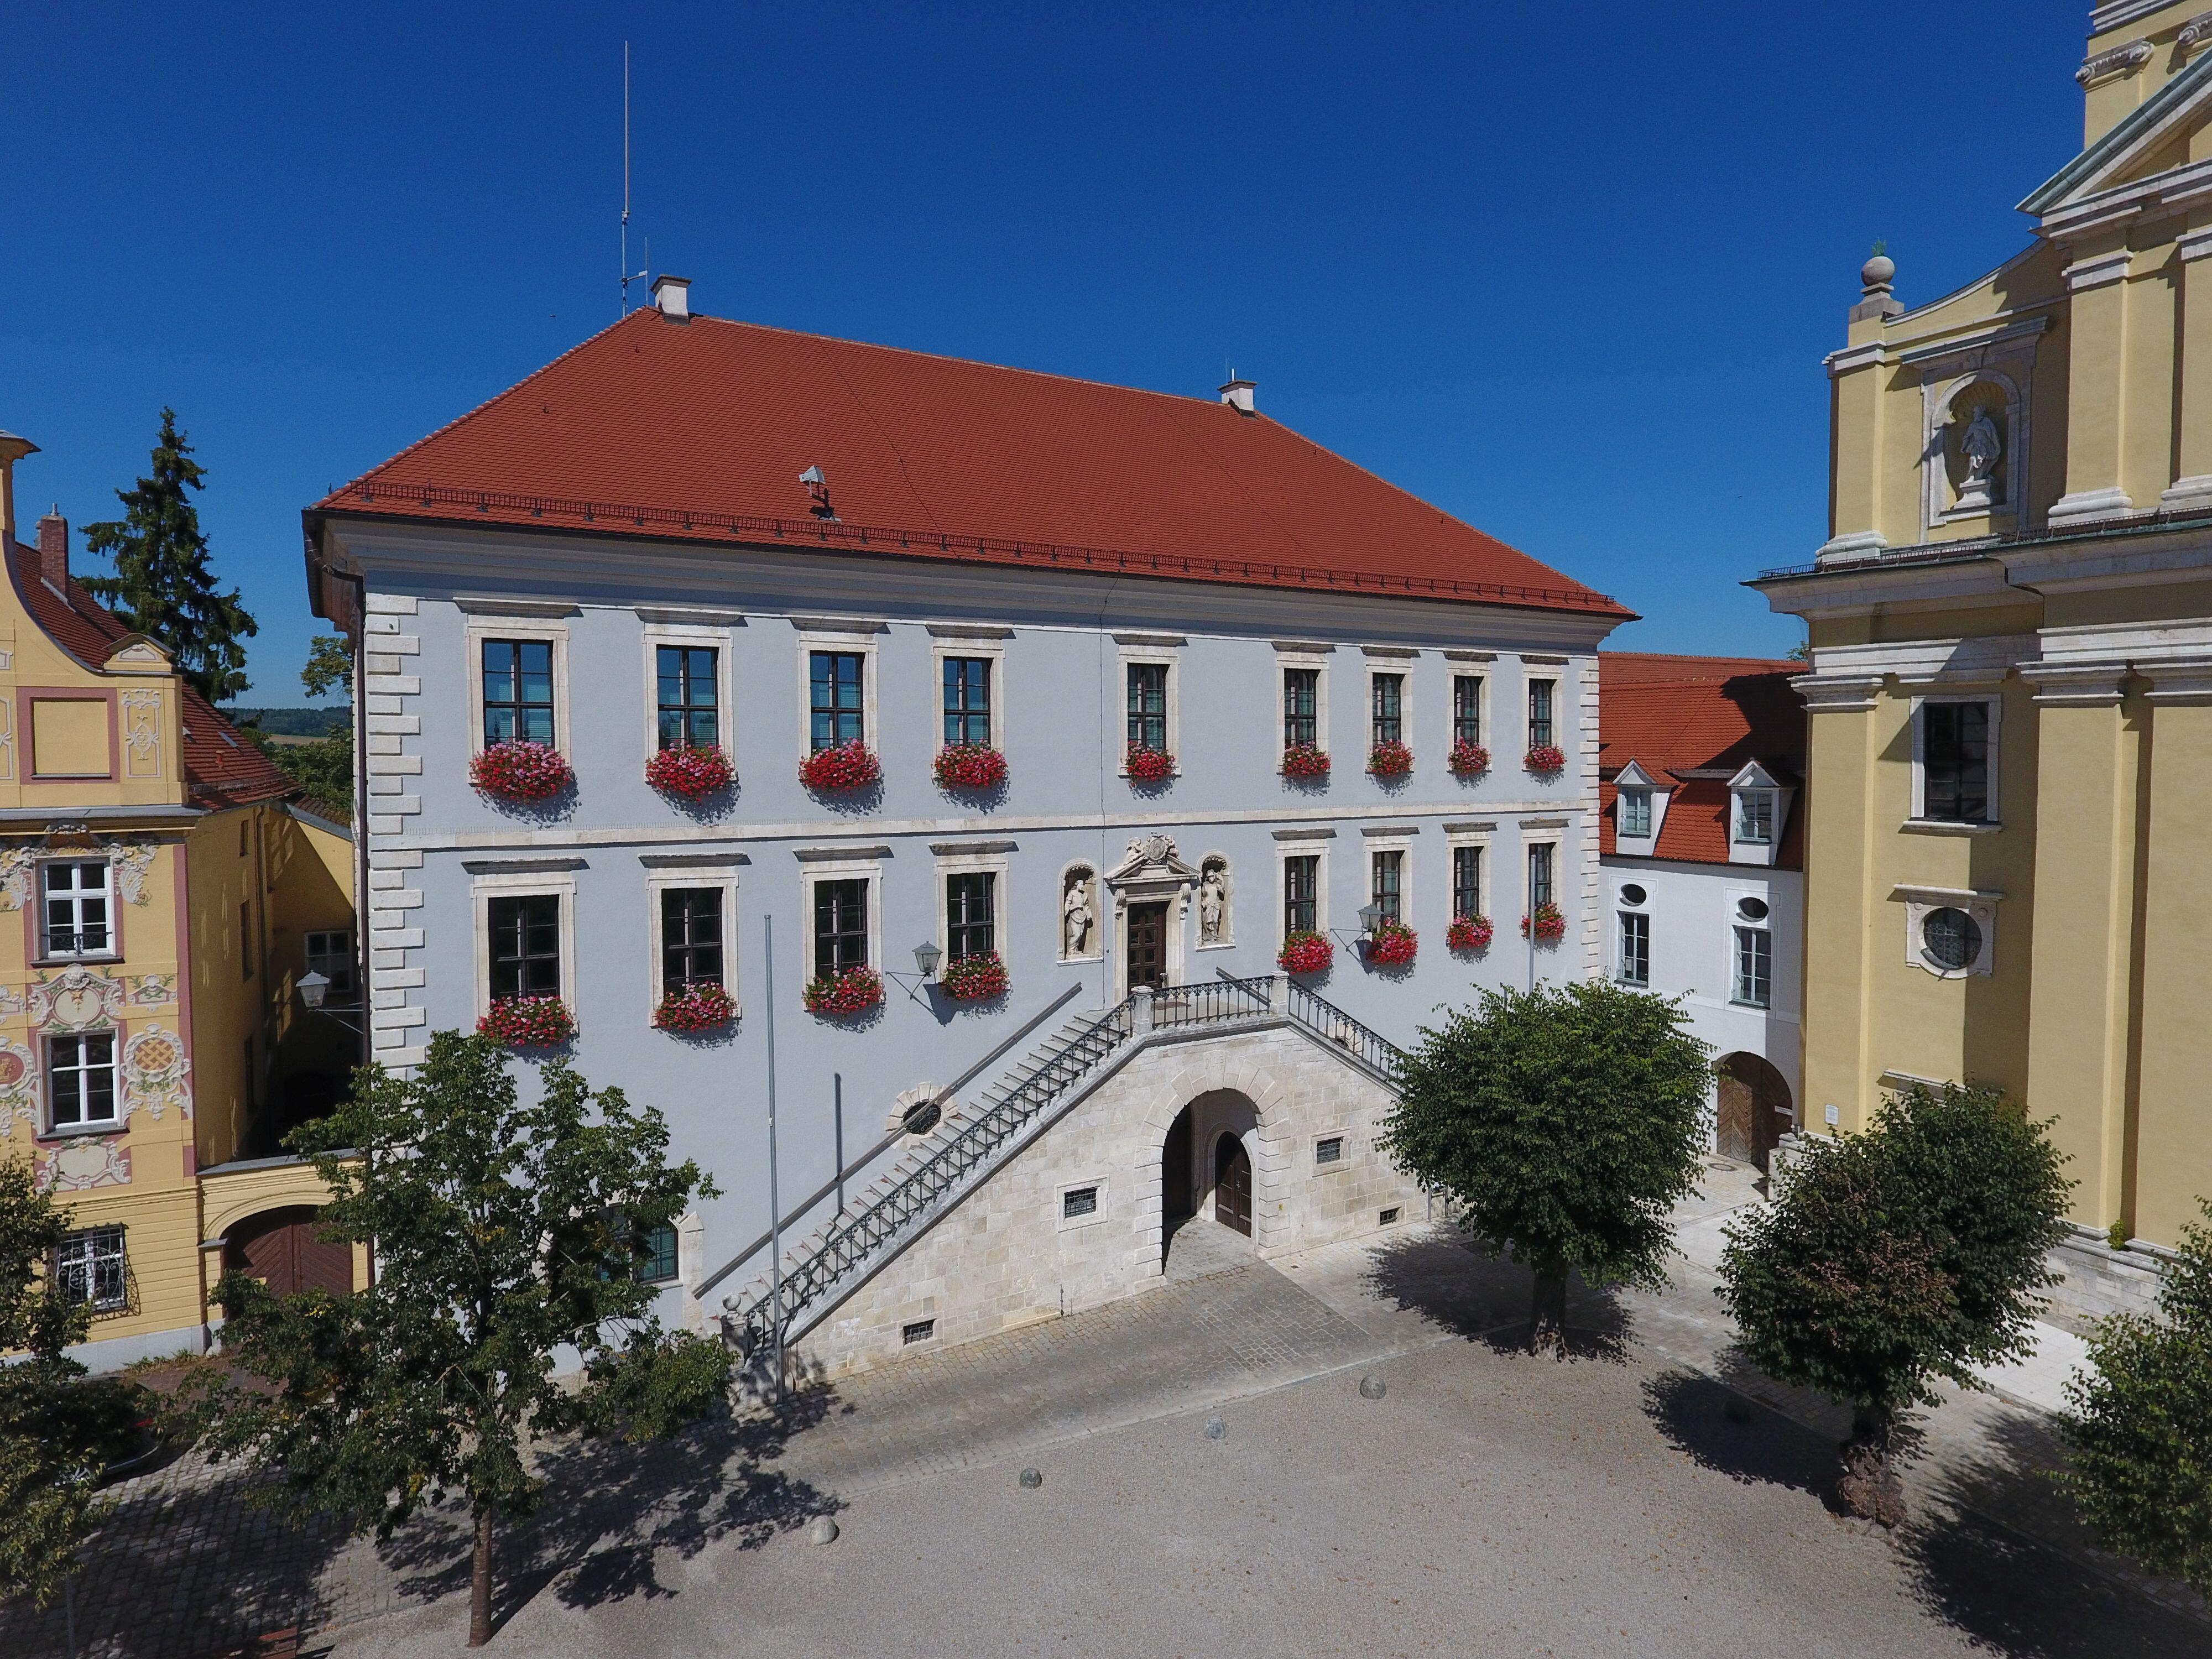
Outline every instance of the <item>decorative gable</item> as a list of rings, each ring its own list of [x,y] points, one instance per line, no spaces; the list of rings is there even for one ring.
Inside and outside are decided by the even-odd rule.
[[[1654,854],[1662,830],[1671,790],[1632,758],[1615,776],[1614,824],[1617,852],[1632,856]],[[1630,834],[1631,819],[1625,803],[1627,792],[1645,792],[1649,799],[1648,834]]]
[[[1756,761],[1747,763],[1729,781],[1729,816],[1727,832],[1729,863],[1773,866],[1796,790],[1784,784]]]
[[[167,674],[173,671],[172,659],[158,643],[144,635],[133,633],[118,641],[100,665],[105,672],[118,673]]]
[[[2204,52],[2020,204],[2020,210],[2045,219],[2046,234],[2083,228],[2075,222],[2081,218],[2103,219],[2108,208],[2125,214],[2135,206],[2127,199],[2162,179],[2195,196],[2212,188],[2199,178],[2207,164],[2174,166],[2172,158],[2186,155],[2186,137],[2212,115],[2212,53]],[[2158,192],[2162,198],[2172,198],[2172,188]]]

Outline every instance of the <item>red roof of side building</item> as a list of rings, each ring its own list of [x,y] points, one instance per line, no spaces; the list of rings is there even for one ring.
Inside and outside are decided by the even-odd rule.
[[[191,804],[218,810],[294,795],[298,787],[254,746],[193,687],[182,683],[183,763]],[[40,629],[87,667],[97,669],[131,631],[71,578],[65,597],[38,574],[36,551],[16,542],[7,565],[16,591]]]
[[[1671,793],[1653,857],[1662,860],[1726,865],[1729,861],[1729,778],[1754,760],[1783,783],[1796,789],[1776,854],[1776,868],[1802,868],[1803,777],[1808,748],[1804,702],[1789,680],[1808,671],[1798,661],[1601,652],[1600,665],[1601,853],[1615,854],[1614,777],[1633,760]]]
[[[1216,582],[1431,597],[1630,619],[1624,607],[1267,418],[1226,404],[698,316],[680,323],[647,308],[629,316],[319,503],[311,512],[624,532],[708,543],[811,543],[891,556],[1104,570]],[[817,465],[826,475],[833,521],[817,517],[799,474]]]

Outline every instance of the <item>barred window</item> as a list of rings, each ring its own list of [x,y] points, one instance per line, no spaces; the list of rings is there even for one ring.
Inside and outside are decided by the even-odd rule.
[[[107,1226],[67,1234],[55,1248],[52,1263],[52,1279],[60,1299],[71,1306],[88,1305],[97,1311],[123,1309],[129,1300],[124,1227]]]

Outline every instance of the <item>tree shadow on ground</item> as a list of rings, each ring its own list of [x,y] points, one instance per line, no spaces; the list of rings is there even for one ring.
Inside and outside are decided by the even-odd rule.
[[[1524,1352],[1534,1282],[1530,1269],[1491,1254],[1484,1241],[1437,1229],[1393,1239],[1376,1251],[1365,1276],[1365,1284],[1401,1309],[1419,1312],[1443,1329],[1504,1354]],[[1613,1291],[1587,1287],[1577,1275],[1569,1281],[1567,1308],[1568,1358],[1621,1363],[1626,1358],[1631,1327],[1627,1310]]]
[[[1742,1484],[1771,1484],[1814,1493],[1832,1507],[1838,1467],[1837,1443],[1717,1379],[1683,1368],[1648,1377],[1644,1384],[1644,1410],[1668,1442],[1695,1462]]]
[[[791,1437],[822,1420],[836,1406],[835,1390],[819,1387],[798,1394],[775,1413],[722,1411],[665,1442],[637,1445],[593,1438],[567,1441],[540,1452],[537,1467],[548,1483],[536,1512],[505,1525],[496,1544],[493,1613],[495,1631],[550,1587],[565,1607],[588,1607],[635,1597],[661,1598],[679,1593],[659,1579],[657,1560],[664,1551],[687,1561],[719,1541],[749,1550],[843,1506],[839,1499],[764,1466],[777,1457]],[[425,1601],[469,1592],[471,1540],[469,1516],[462,1505],[449,1504],[422,1516],[378,1548],[386,1565],[401,1573],[400,1593]]]

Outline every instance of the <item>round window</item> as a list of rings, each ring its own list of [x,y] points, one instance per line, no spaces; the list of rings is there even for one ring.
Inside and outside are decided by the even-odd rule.
[[[1620,890],[1621,902],[1630,906],[1639,906],[1644,904],[1647,896],[1645,890],[1638,884],[1627,884]]]
[[[1928,957],[1936,966],[1950,972],[1970,969],[1980,957],[1983,937],[1980,927],[1967,912],[1954,908],[1942,908],[1929,912],[1923,923],[1923,947]]]
[[[1769,915],[1769,907],[1765,901],[1754,897],[1745,897],[1739,901],[1738,909],[1741,915],[1748,921],[1758,921],[1765,920]]]

